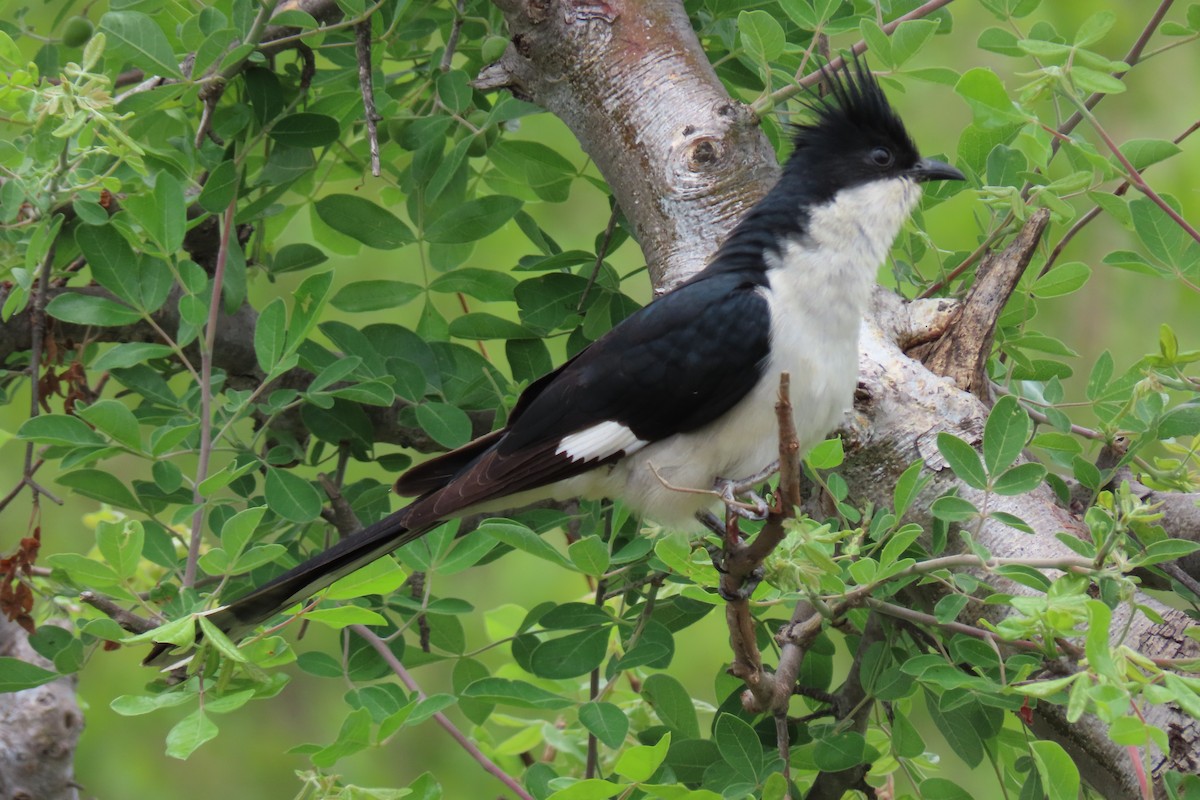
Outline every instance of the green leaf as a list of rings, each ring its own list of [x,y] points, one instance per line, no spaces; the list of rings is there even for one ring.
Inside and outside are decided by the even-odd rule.
[[[612,703],[592,701],[580,706],[578,714],[580,723],[603,744],[614,750],[619,749],[629,731],[629,719],[621,709]]]
[[[937,445],[940,452],[950,466],[956,476],[973,488],[981,490],[987,488],[987,476],[984,470],[982,462],[978,453],[970,444],[948,432],[940,432],[937,437]]]
[[[220,629],[203,615],[199,615],[196,619],[204,636],[204,641],[227,658],[238,663],[245,663],[249,660],[238,648],[236,644]]]
[[[383,280],[365,280],[348,284],[336,293],[330,302],[334,307],[347,312],[361,312],[383,310],[402,306],[422,295],[424,290],[418,285],[401,281]]]
[[[1190,555],[1200,549],[1200,544],[1182,539],[1164,539],[1148,545],[1143,553],[1131,559],[1131,564],[1135,566],[1144,566],[1178,559]]]
[[[57,680],[61,675],[17,658],[9,657],[0,657],[0,693],[16,692],[42,685]]]
[[[805,458],[810,467],[817,469],[832,469],[841,465],[844,460],[844,450],[842,441],[839,437],[826,440],[817,445],[809,451]]]
[[[112,225],[80,226],[75,230],[75,240],[87,262],[96,282],[130,304],[136,304],[140,295],[137,273],[134,267],[138,260],[131,247]]]
[[[484,312],[472,312],[450,321],[449,331],[453,337],[471,340],[519,340],[536,338],[534,332],[515,322]]]
[[[436,80],[438,96],[447,109],[456,114],[463,112],[471,105],[472,91],[470,85],[470,78],[466,72],[460,69],[456,69],[441,73]]]
[[[639,783],[650,779],[666,759],[672,735],[668,732],[662,735],[658,742],[652,746],[643,745],[630,747],[620,754],[613,768],[614,772],[632,782]]]
[[[136,416],[122,403],[115,400],[105,399],[96,402],[89,406],[76,409],[76,414],[100,432],[107,435],[117,442],[135,451],[143,449]]]
[[[917,495],[931,480],[931,476],[922,476],[924,465],[924,460],[917,460],[905,470],[897,481],[893,494],[893,503],[895,512],[898,517],[902,517],[911,506]]]
[[[477,268],[460,268],[436,277],[428,286],[431,291],[443,293],[460,293],[488,302],[494,302],[512,300],[517,280],[507,273],[494,270]]]
[[[269,508],[283,518],[293,522],[310,522],[320,515],[322,500],[320,495],[310,482],[291,472],[273,467],[269,467],[264,484],[265,499]]]
[[[1162,439],[1194,436],[1200,433],[1200,404],[1190,404],[1177,407],[1169,411],[1160,419],[1156,437]]]
[[[770,62],[776,59],[781,55],[786,42],[784,31],[772,15],[762,10],[739,12],[737,23],[742,45],[750,54],[753,60],[761,67],[766,68]]]
[[[277,364],[285,351],[287,324],[287,313],[284,301],[277,296],[261,311],[256,322],[253,345],[258,365],[266,374],[272,374]]]
[[[47,304],[46,311],[49,315],[65,322],[103,327],[128,325],[139,321],[142,316],[140,312],[126,305],[104,297],[69,292],[56,296]]]
[[[376,611],[358,606],[350,605],[333,607],[323,607],[308,612],[304,615],[305,619],[316,621],[335,629],[339,629],[358,624],[369,626],[388,626],[388,620]]]
[[[270,270],[272,274],[280,274],[307,269],[322,263],[328,258],[323,251],[309,243],[292,243],[284,246],[277,251],[271,263]]]
[[[983,445],[984,460],[988,474],[995,475],[1012,464],[1019,456],[1029,437],[1031,423],[1027,414],[1014,396],[1007,395],[1001,397],[990,412],[985,426]]]
[[[172,728],[166,737],[166,755],[183,760],[188,758],[197,748],[218,735],[218,728],[205,713],[204,709],[196,709]]]
[[[1114,94],[1123,93],[1127,87],[1121,80],[1106,72],[1089,68],[1075,64],[1070,70],[1070,75],[1076,87],[1088,93],[1098,92],[1108,94]]]
[[[1123,678],[1118,672],[1110,649],[1109,640],[1112,611],[1106,604],[1099,600],[1087,600],[1089,622],[1085,644],[1085,651],[1090,667],[1098,674],[1118,683]]]
[[[954,88],[956,92],[963,97],[972,109],[976,123],[982,127],[995,127],[1024,121],[1025,117],[1014,105],[998,76],[990,69],[979,67],[965,72]]]
[[[1129,205],[1135,230],[1139,238],[1151,254],[1162,263],[1174,266],[1180,266],[1179,259],[1185,248],[1185,235],[1181,228],[1161,208],[1148,198],[1140,197],[1130,201]]]
[[[1121,144],[1119,149],[1126,158],[1139,172],[1154,164],[1168,159],[1182,151],[1178,145],[1168,140],[1158,139],[1132,139]]]
[[[350,599],[370,595],[387,595],[397,590],[408,577],[407,572],[397,564],[393,557],[380,558],[340,579],[333,584],[325,594],[328,599],[335,600]]]
[[[470,419],[466,413],[456,406],[444,402],[428,401],[417,406],[415,410],[417,422],[426,433],[438,443],[450,449],[458,447],[468,442],[471,437],[472,427]]]
[[[201,207],[213,214],[218,214],[224,211],[236,196],[240,180],[236,162],[232,160],[225,160],[218,164],[210,173],[197,200]]]
[[[752,727],[740,718],[728,713],[720,713],[714,727],[713,736],[722,756],[737,776],[753,783],[757,783],[763,759],[762,745]]]
[[[595,778],[590,778],[577,781],[564,788],[554,792],[546,797],[545,800],[606,800],[621,793],[624,787],[606,780]]]
[[[106,371],[116,368],[128,367],[147,361],[172,355],[173,351],[168,345],[162,344],[131,342],[116,345],[103,353],[91,363],[90,368],[97,371]]]
[[[641,695],[654,710],[659,719],[682,739],[691,739],[698,738],[700,734],[696,710],[690,694],[677,679],[666,673],[654,673],[646,678],[642,685]]]
[[[487,701],[500,705],[507,705],[525,708],[551,710],[564,709],[574,704],[572,700],[547,691],[523,681],[489,677],[474,682],[461,691],[461,696]]]
[[[1116,15],[1109,11],[1102,11],[1088,17],[1080,26],[1075,36],[1074,45],[1082,48],[1101,40],[1111,29],[1116,21]]]
[[[47,557],[47,563],[51,568],[65,572],[71,582],[81,586],[90,587],[101,587],[117,585],[121,582],[121,577],[108,565],[76,553],[58,553]]]
[[[141,506],[132,493],[118,477],[111,472],[97,469],[79,469],[58,476],[55,482],[73,489],[79,494],[123,508],[140,510]]]
[[[302,148],[321,147],[337,141],[341,132],[337,120],[324,114],[302,112],[289,115],[278,121],[269,132],[270,137],[280,144],[292,147]]]
[[[574,566],[553,547],[528,527],[517,522],[501,519],[489,519],[480,524],[479,531],[507,545],[524,551],[564,568],[573,570]]]
[[[1032,288],[1032,293],[1039,298],[1056,297],[1072,293],[1082,287],[1091,275],[1091,268],[1081,262],[1069,262],[1057,265],[1046,274],[1037,279]]]
[[[968,500],[955,496],[944,496],[936,499],[931,505],[930,509],[934,516],[948,522],[963,522],[971,520],[977,517],[979,513],[978,509]]]
[[[348,194],[333,194],[322,198],[315,203],[315,209],[319,218],[335,230],[375,249],[391,250],[412,243],[415,239],[410,229],[393,214],[365,198]]]
[[[817,743],[813,753],[814,763],[820,770],[834,772],[849,769],[862,763],[866,757],[866,742],[862,734],[855,731],[845,731],[830,736],[822,737]]]
[[[222,547],[230,558],[237,558],[245,548],[258,525],[260,524],[267,510],[265,506],[255,506],[241,511],[224,521],[220,529],[220,538]]]
[[[894,67],[900,67],[907,61],[919,52],[938,30],[940,24],[937,20],[921,19],[916,19],[903,22],[896,28],[891,37],[891,60]]]
[[[101,16],[99,30],[106,35],[114,49],[127,58],[131,64],[144,70],[146,74],[180,78],[184,77],[179,68],[177,59],[165,34],[149,15],[135,11],[111,11]]]
[[[105,560],[121,578],[127,579],[133,576],[139,565],[144,545],[144,530],[142,524],[135,520],[126,520],[121,523],[102,521],[97,525],[97,546]]]
[[[25,421],[17,431],[16,437],[44,444],[71,446],[92,446],[104,444],[104,439],[93,431],[87,424],[77,417],[58,414],[43,414]]]
[[[575,565],[583,574],[595,577],[600,577],[607,571],[610,561],[607,545],[599,536],[586,536],[568,545],[568,556]]]
[[[1036,463],[1026,463],[1009,468],[994,479],[992,489],[996,494],[1008,496],[1023,494],[1032,491],[1040,485],[1045,478],[1047,471],[1045,467]]]
[[[540,677],[554,679],[574,678],[587,673],[601,664],[607,652],[607,647],[612,628],[607,626],[597,629],[587,630],[541,641],[532,651],[529,661],[529,668],[532,673]]]
[[[1080,788],[1080,775],[1072,758],[1057,742],[1046,740],[1029,741],[1030,752],[1040,776],[1043,789],[1047,794],[1049,800],[1074,800],[1078,797]]]
[[[517,198],[501,195],[489,195],[459,204],[428,224],[424,231],[424,239],[429,243],[452,244],[477,241],[497,230],[514,216],[523,204]]]

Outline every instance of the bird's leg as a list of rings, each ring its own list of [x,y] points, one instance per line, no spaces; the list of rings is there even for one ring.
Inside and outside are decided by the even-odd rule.
[[[718,478],[714,483],[714,487],[730,512],[746,519],[760,521],[766,518],[770,510],[769,504],[753,490],[756,486],[778,471],[779,466],[777,460],[763,470],[748,477],[737,479]],[[750,502],[746,503],[738,500],[738,496],[748,498]]]

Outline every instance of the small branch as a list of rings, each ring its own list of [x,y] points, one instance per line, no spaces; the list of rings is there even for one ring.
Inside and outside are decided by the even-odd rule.
[[[182,582],[183,589],[194,586],[205,515],[204,497],[200,494],[200,485],[207,478],[213,443],[212,430],[212,373],[216,336],[222,299],[223,282],[228,261],[231,233],[233,229],[237,200],[236,195],[230,202],[224,213],[220,242],[213,282],[209,312],[201,354],[200,417],[200,442],[193,500],[197,507],[193,515],[188,555]]]
[[[593,287],[608,251],[615,228],[620,215],[620,208],[614,200],[610,215],[589,279],[581,295],[576,311],[582,311],[588,296]]]
[[[363,101],[370,155],[372,176],[381,177],[380,148],[378,138],[377,123],[382,119],[376,109],[373,91],[373,75],[371,53],[371,19],[367,18],[355,25],[355,38],[359,85]]]
[[[1121,163],[1127,174],[1126,180],[1162,209],[1169,217],[1195,241],[1200,242],[1200,232],[1195,229],[1146,182],[1140,173],[1122,152],[1118,146],[1098,120],[1085,105],[1081,105],[1080,110],[1099,135],[1116,159]]]
[[[1162,0],[1142,31],[1122,60],[1131,68],[1139,61],[1146,46],[1175,0]],[[1084,120],[1084,113],[1077,111],[1057,130],[1065,138]],[[1107,94],[1101,92],[1094,92],[1083,103],[1084,108],[1090,112]],[[1051,143],[1051,157],[1055,154],[1061,146],[1062,139],[1056,136]],[[1121,80],[1129,70],[1121,70],[1113,73],[1111,77]]]
[[[962,389],[984,397],[989,384],[986,367],[994,339],[996,321],[1028,265],[1051,216],[1047,209],[1039,209],[1029,219],[1010,245],[999,255],[989,254],[981,265],[977,278],[963,305],[958,319],[922,360],[932,372],[951,378]]]
[[[47,318],[45,311],[51,268],[56,250],[56,243],[52,242],[38,269],[37,282],[33,300],[32,315],[32,340],[29,369],[30,381],[30,419],[37,417],[40,412],[40,382]],[[26,443],[22,476],[22,485],[30,487],[33,519],[39,514],[39,489],[33,481],[34,467],[34,442]]]
[[[774,677],[763,669],[761,654],[757,646],[753,618],[750,612],[746,585],[760,569],[764,560],[786,535],[784,522],[794,517],[796,507],[800,504],[799,469],[800,447],[790,400],[790,375],[785,372],[780,375],[778,399],[776,405],[779,433],[779,488],[775,506],[770,510],[767,521],[749,545],[733,537],[727,537],[722,559],[721,594],[726,600],[726,618],[734,658],[729,672],[746,682],[748,693],[742,701],[748,709],[757,711],[786,709],[786,700],[790,695],[790,684],[785,691],[779,691]]]
[[[993,243],[1003,235],[1014,217],[1011,211],[1006,218],[987,236],[983,242],[946,276],[923,291],[917,298],[922,299],[929,298],[946,287],[989,251]]]
[[[80,593],[79,598],[82,602],[95,608],[118,623],[125,630],[135,634],[141,634],[160,626],[166,621],[162,617],[152,620],[146,619],[127,610],[109,598],[91,591],[84,591]]]
[[[522,800],[535,800],[532,796],[513,778],[492,761],[440,711],[433,715],[433,719],[487,772],[497,778],[510,791]],[[355,624],[349,628],[374,648],[406,687],[411,692],[421,699],[426,697],[412,676],[381,638],[363,625]]]
[[[456,13],[439,66],[440,71],[444,73],[449,71],[457,48],[464,20],[465,0],[459,0],[456,6]]]

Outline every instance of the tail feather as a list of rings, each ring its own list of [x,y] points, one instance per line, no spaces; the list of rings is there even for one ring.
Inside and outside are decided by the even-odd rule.
[[[363,566],[419,538],[435,526],[439,521],[414,520],[413,506],[409,506],[343,539],[327,550],[300,564],[209,615],[207,619],[237,642],[259,624],[286,608],[303,600]],[[174,645],[157,643],[142,664],[162,667],[178,659],[179,654],[173,654]]]

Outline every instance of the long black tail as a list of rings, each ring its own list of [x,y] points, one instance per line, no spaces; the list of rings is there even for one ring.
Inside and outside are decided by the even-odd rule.
[[[236,642],[260,623],[270,618],[280,611],[305,599],[334,583],[338,579],[420,537],[436,525],[437,521],[406,526],[413,517],[411,505],[343,539],[327,550],[302,563],[208,616],[209,620]],[[175,645],[156,643],[142,664],[163,667],[182,655],[171,653]]]

